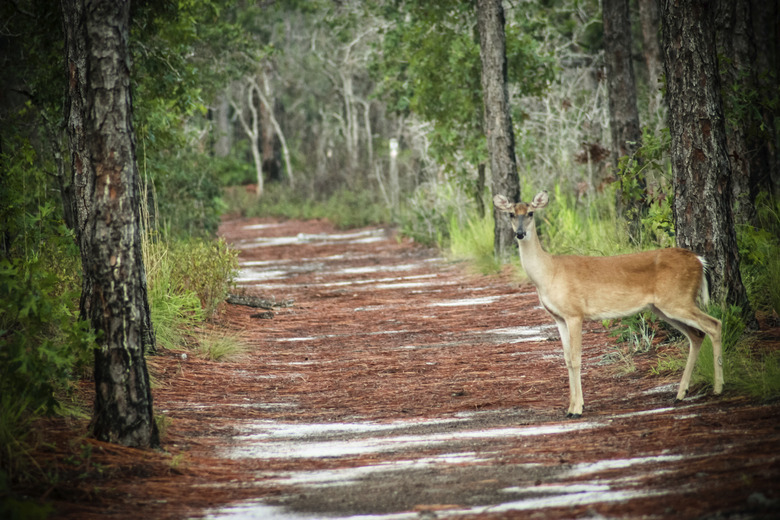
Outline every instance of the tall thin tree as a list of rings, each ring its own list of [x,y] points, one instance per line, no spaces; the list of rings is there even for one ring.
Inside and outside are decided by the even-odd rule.
[[[641,143],[641,131],[638,111],[635,79],[631,51],[631,28],[628,0],[603,0],[602,12],[605,58],[607,73],[608,99],[612,145],[612,167],[617,170],[621,158],[634,156]],[[645,203],[645,189],[646,185],[643,174],[637,173],[634,179],[620,177],[616,203],[619,214],[627,216],[632,223],[632,234],[636,234]],[[637,167],[634,171],[641,172]]]
[[[753,71],[756,53],[751,22],[750,4],[749,0],[716,0],[716,43],[718,55],[722,57],[719,64],[725,114],[728,151],[732,169],[732,189],[735,220],[737,224],[752,223],[755,219],[755,204],[758,188],[757,182],[753,181],[756,173],[751,171],[751,156],[763,145],[759,142],[750,143],[750,137],[760,136],[759,123],[753,116],[754,111],[744,108],[745,99],[750,93],[757,92],[757,84]]]
[[[159,437],[153,414],[152,399],[144,354],[145,347],[154,346],[154,336],[146,312],[148,308],[145,271],[142,257],[139,185],[130,91],[130,56],[128,48],[130,2],[126,0],[62,0],[67,76],[66,121],[70,144],[76,206],[76,234],[80,246],[84,280],[81,301],[81,314],[101,333],[95,353],[95,407],[91,427],[93,435],[99,439],[126,445],[145,447],[159,445]]]
[[[494,194],[503,194],[512,200],[520,200],[520,189],[515,156],[515,142],[509,103],[507,79],[507,70],[504,11],[501,0],[477,0],[477,25],[479,34],[482,69],[481,77],[484,108],[484,130],[486,135],[492,176],[492,190]],[[494,252],[499,257],[510,255],[515,245],[514,236],[509,218],[503,213],[494,208]]]
[[[755,318],[751,311],[739,269],[739,259],[731,201],[731,167],[728,156],[715,43],[714,6],[706,0],[690,0],[683,2],[664,0],[662,9],[663,51],[667,83],[672,164],[675,190],[673,208],[678,244],[705,257],[709,268],[712,291],[715,301],[740,305],[751,325],[755,325]]]

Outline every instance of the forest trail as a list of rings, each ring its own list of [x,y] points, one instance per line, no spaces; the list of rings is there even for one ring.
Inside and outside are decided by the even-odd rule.
[[[150,518],[272,519],[359,518],[365,519],[500,518],[776,518],[780,510],[780,404],[760,404],[726,393],[719,398],[704,393],[672,406],[680,374],[650,375],[656,354],[635,356],[636,371],[620,375],[616,344],[600,323],[586,323],[583,347],[585,414],[581,420],[565,420],[569,386],[558,335],[531,286],[521,285],[508,274],[490,277],[476,275],[379,227],[339,232],[323,222],[227,220],[220,232],[240,252],[239,290],[281,304],[270,311],[227,304],[223,321],[251,347],[240,361],[215,363],[175,353],[151,359],[151,370],[162,383],[155,391],[155,407],[171,420],[166,443],[181,459],[172,473],[124,490],[110,517],[120,519],[130,504],[135,515],[148,510]]]

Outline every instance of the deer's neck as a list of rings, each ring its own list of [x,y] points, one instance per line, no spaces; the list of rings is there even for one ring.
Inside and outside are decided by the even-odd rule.
[[[551,267],[551,262],[552,256],[543,249],[536,234],[535,227],[528,232],[524,239],[518,241],[521,262],[526,273],[532,282],[538,286],[549,274]]]

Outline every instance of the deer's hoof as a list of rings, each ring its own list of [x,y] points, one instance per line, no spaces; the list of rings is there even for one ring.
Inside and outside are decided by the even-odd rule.
[[[566,418],[571,419],[577,419],[581,418],[581,414],[569,413],[567,413]]]

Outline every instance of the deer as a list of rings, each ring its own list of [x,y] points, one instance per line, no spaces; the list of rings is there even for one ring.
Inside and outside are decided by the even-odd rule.
[[[675,403],[682,401],[687,394],[691,376],[705,335],[711,338],[715,363],[713,393],[719,395],[724,385],[721,339],[722,322],[701,310],[697,303],[697,295],[706,307],[709,297],[705,260],[684,248],[670,248],[613,256],[552,255],[544,250],[537,235],[534,212],[547,206],[549,199],[545,190],[535,196],[532,202],[511,202],[503,195],[496,195],[493,200],[497,210],[508,213],[518,246],[522,265],[530,281],[535,285],[541,305],[553,318],[560,334],[569,381],[570,396],[567,417],[577,419],[583,414],[584,401],[581,383],[581,350],[583,321],[611,319],[629,316],[648,309],[682,333],[689,342],[688,357],[676,397]]]

